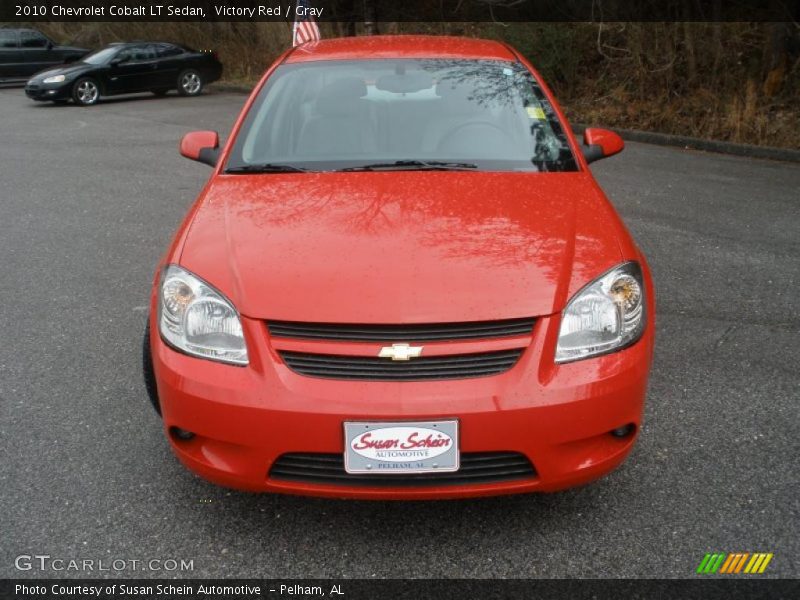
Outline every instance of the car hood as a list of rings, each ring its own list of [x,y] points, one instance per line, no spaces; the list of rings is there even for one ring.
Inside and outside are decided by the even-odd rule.
[[[179,263],[224,292],[244,315],[256,318],[328,322],[394,323],[488,320],[552,314],[562,309],[572,292],[621,260],[619,237],[626,235],[615,213],[589,173],[540,173],[412,172],[379,172],[248,175],[221,175],[213,179],[198,205],[185,238]]]
[[[44,79],[56,75],[65,75],[65,77],[77,76],[95,67],[86,63],[79,62],[75,62],[65,65],[46,69],[35,74],[30,80],[33,83],[40,83]]]

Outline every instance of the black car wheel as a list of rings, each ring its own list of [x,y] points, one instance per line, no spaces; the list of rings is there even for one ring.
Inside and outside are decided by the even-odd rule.
[[[89,106],[93,105],[98,101],[100,94],[100,90],[97,81],[89,77],[85,77],[77,80],[73,86],[72,95],[75,102],[80,105],[85,106]]]
[[[161,97],[166,96],[169,91],[169,89],[154,89],[149,91],[155,95]]]
[[[145,323],[145,330],[143,338],[142,351],[142,370],[143,378],[146,390],[151,403],[157,414],[161,417],[161,412],[152,362],[150,340],[149,313]]]
[[[201,93],[203,86],[203,80],[200,73],[192,68],[181,72],[178,79],[178,93],[184,96],[195,96]]]

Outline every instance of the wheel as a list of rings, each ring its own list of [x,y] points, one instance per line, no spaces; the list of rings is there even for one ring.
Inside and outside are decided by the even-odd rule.
[[[149,91],[155,95],[161,97],[165,96],[169,91],[169,89],[154,89]]]
[[[178,79],[178,91],[180,95],[187,96],[195,96],[201,93],[203,86],[203,81],[200,73],[196,70],[192,69],[182,71]]]
[[[98,101],[100,94],[99,87],[97,81],[89,77],[85,77],[77,80],[73,87],[72,95],[75,102],[80,105],[85,106],[89,106],[93,105]]]
[[[150,343],[150,329],[149,325],[150,319],[148,314],[145,325],[145,330],[143,338],[142,351],[142,371],[145,387],[150,401],[157,414],[161,417],[161,412],[153,368],[152,361]]]

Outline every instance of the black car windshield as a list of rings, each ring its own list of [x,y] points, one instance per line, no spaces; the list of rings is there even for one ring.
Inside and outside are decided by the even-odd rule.
[[[111,58],[119,52],[120,48],[118,47],[108,47],[92,53],[86,56],[81,59],[82,62],[94,65],[99,65],[107,63]]]
[[[257,173],[259,165],[269,166],[264,172],[279,172],[276,166],[285,166],[287,170],[327,171],[332,170],[446,170],[575,171],[577,166],[559,120],[535,79],[521,64],[502,61],[449,59],[377,59],[358,61],[325,61],[283,65],[277,68],[250,108],[226,166],[230,173]]]

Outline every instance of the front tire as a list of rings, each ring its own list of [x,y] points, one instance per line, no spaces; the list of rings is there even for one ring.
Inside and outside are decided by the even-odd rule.
[[[99,99],[100,93],[100,89],[96,80],[90,77],[85,77],[77,80],[73,86],[72,97],[76,104],[83,106],[90,106],[96,104]]]
[[[152,361],[150,341],[150,320],[149,313],[145,323],[145,329],[142,346],[142,370],[143,378],[146,390],[151,403],[157,414],[161,416],[160,402],[158,396]]]
[[[197,70],[192,69],[188,69],[180,73],[178,80],[178,93],[183,96],[198,96],[202,91],[204,83],[202,76]]]

